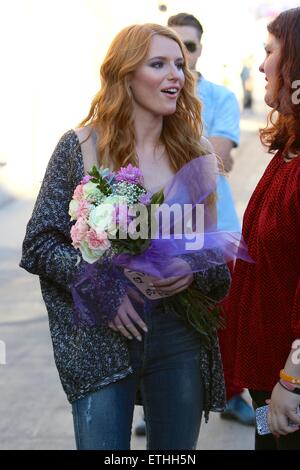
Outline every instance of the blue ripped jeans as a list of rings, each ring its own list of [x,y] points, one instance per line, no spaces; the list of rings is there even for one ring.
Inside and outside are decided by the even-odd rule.
[[[204,389],[201,376],[200,363],[200,336],[180,318],[171,312],[166,312],[159,306],[151,313],[141,315],[148,327],[148,333],[142,333],[142,343],[135,339],[128,341],[130,354],[134,373],[87,396],[74,402],[72,408],[77,449],[110,450],[129,450],[136,391],[139,385],[142,393],[147,434],[147,450],[192,450],[196,448],[200,427],[203,408]]]

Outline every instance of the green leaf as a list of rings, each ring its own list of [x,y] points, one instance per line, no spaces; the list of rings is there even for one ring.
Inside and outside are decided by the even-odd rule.
[[[96,177],[94,178],[99,178],[100,176],[100,174],[96,166],[94,165],[90,171],[87,173],[91,176]]]
[[[223,328],[225,327],[225,321],[221,314],[221,309],[214,300],[204,295],[192,284],[188,289],[171,297],[166,298],[165,301],[171,305],[178,316],[185,317],[188,322],[198,332],[202,339],[204,346],[209,349],[211,348],[215,337],[215,333],[216,329]]]
[[[152,195],[151,202],[151,204],[159,204],[159,205],[163,203],[164,201],[164,193],[162,188],[160,191]]]

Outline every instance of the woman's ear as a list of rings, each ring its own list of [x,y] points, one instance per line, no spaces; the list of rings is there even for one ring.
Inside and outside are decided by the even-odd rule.
[[[200,43],[198,50],[198,58],[201,56],[203,47],[202,43]]]
[[[126,75],[125,80],[126,88],[131,89],[132,74],[133,76],[132,72],[130,72]]]
[[[132,95],[131,84],[131,75],[130,77],[129,73],[125,79],[125,87],[128,94],[130,96]]]

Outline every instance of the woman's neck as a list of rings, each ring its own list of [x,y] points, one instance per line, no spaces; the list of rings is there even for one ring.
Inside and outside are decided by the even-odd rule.
[[[155,116],[145,112],[135,112],[134,121],[135,132],[136,146],[137,153],[147,153],[152,150],[156,149],[160,140],[162,129],[163,124],[163,120],[162,116]]]

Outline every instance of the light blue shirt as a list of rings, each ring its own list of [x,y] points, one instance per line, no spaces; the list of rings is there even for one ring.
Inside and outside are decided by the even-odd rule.
[[[229,90],[225,87],[211,82],[202,77],[198,80],[197,89],[197,94],[202,103],[202,117],[204,128],[204,135],[207,137],[223,137],[232,141],[235,147],[239,145],[240,139],[240,111],[238,102],[233,92]],[[218,200],[217,204],[218,226],[220,230],[231,231],[241,231],[239,219],[235,209],[234,202],[230,186],[227,177],[221,175],[218,180],[217,191]]]

